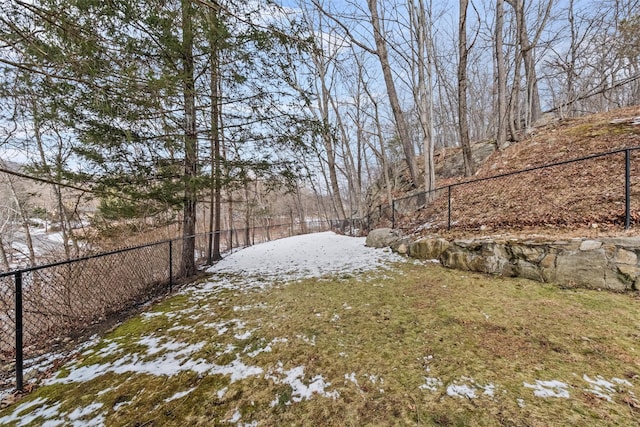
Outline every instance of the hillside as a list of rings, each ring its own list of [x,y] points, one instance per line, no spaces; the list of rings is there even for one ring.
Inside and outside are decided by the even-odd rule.
[[[614,155],[453,187],[451,193],[452,206],[451,219],[454,232],[463,234],[492,231],[509,232],[571,232],[578,230],[584,232],[618,232],[623,229],[625,201],[625,153]],[[523,140],[489,156],[472,179],[456,178],[440,179],[436,185],[440,188],[480,178],[486,178],[511,172],[615,150],[640,146],[640,105],[605,113],[559,121],[537,128]],[[420,199],[415,197],[396,202],[396,225],[408,231],[424,234],[434,231],[446,231],[448,222],[448,192],[446,188],[437,193],[435,199],[423,207]],[[632,151],[631,156],[631,206],[633,221],[640,221],[640,151]]]

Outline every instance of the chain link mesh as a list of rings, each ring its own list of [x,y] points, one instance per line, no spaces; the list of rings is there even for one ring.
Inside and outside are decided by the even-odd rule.
[[[438,230],[446,229],[450,226],[455,229],[501,229],[531,227],[591,227],[607,228],[624,226],[625,216],[625,152],[618,152],[604,156],[585,159],[565,164],[550,166],[528,171],[452,185],[428,194],[420,193],[394,201],[396,226]],[[640,213],[637,201],[640,191],[640,152],[633,149],[630,153],[631,203],[631,216],[633,221],[640,221]]]
[[[8,385],[15,375],[16,343],[16,288],[15,275],[20,273],[22,281],[23,354],[26,368],[37,357],[47,352],[53,351],[70,339],[75,339],[93,331],[105,320],[170,291],[170,270],[174,279],[181,276],[181,256],[185,239],[175,239],[121,250],[55,265],[11,272],[0,278],[0,383]],[[313,221],[302,224],[282,224],[238,230],[220,231],[220,251],[225,252],[231,249],[299,234],[322,231],[343,226],[355,227],[353,222],[336,224],[329,221]],[[196,264],[205,265],[209,256],[210,234],[206,233],[186,238],[194,240]]]

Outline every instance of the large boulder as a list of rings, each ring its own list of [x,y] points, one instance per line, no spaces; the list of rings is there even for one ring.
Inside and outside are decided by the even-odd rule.
[[[409,256],[419,259],[430,260],[438,260],[440,257],[447,249],[450,245],[449,241],[443,238],[423,238],[413,242],[409,246]]]
[[[370,231],[366,239],[365,245],[369,247],[378,248],[383,248],[388,247],[394,242],[402,238],[400,231],[389,228],[381,228]]]

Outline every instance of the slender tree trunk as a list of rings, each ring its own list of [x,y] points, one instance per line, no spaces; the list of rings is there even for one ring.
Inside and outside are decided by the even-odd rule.
[[[33,246],[33,242],[30,229],[29,222],[29,218],[25,210],[24,202],[20,200],[14,181],[11,177],[8,177],[9,186],[21,221],[23,230],[25,235],[25,241],[27,246],[28,254],[30,265],[35,265],[35,254]]]
[[[504,8],[504,0],[497,0],[496,7],[495,51],[496,55],[497,81],[497,116],[496,143],[498,149],[502,149],[506,143],[506,122],[507,118],[506,91],[506,76],[503,47]]]
[[[195,274],[195,233],[197,191],[196,187],[197,165],[197,144],[196,121],[195,94],[194,64],[193,51],[193,31],[192,24],[193,12],[191,0],[181,0],[182,14],[182,73],[184,112],[184,149],[185,153],[184,168],[184,183],[183,240],[180,271],[182,275],[189,276]]]
[[[400,104],[390,64],[386,41],[382,31],[380,18],[379,18],[377,0],[367,0],[370,13],[371,22],[373,29],[373,34],[376,46],[376,52],[380,62],[387,92],[393,114],[399,138],[403,148],[404,157],[407,164],[411,181],[416,186],[418,175],[415,163],[415,154],[413,144],[410,137],[405,117]]]
[[[517,34],[525,70],[526,90],[527,96],[525,120],[525,126],[530,126],[540,118],[541,114],[541,107],[535,65],[534,49],[537,42],[531,43],[529,39],[525,13],[525,7],[524,0],[506,0],[513,8],[516,16]],[[543,26],[546,20],[546,16],[541,25]]]
[[[2,238],[2,232],[1,234],[2,229],[0,229],[0,262],[2,262],[2,266],[4,270],[4,271],[8,271],[11,269],[10,266],[8,259],[7,254],[4,247],[4,242]]]
[[[299,220],[301,225],[301,232],[304,234],[308,233],[306,220],[304,207],[302,201],[300,188],[297,182],[296,184],[295,202]]]
[[[220,142],[221,138],[220,127],[221,109],[219,84],[220,82],[220,75],[219,71],[220,63],[219,59],[218,14],[217,4],[215,3],[209,15],[211,31],[210,39],[211,61],[210,68],[211,118],[211,133],[210,137],[212,142],[211,159],[212,180],[211,197],[211,205],[209,223],[210,240],[209,255],[209,264],[222,258],[220,253],[221,213],[221,157]]]
[[[459,137],[463,152],[465,171],[465,176],[471,176],[475,173],[474,168],[470,144],[467,114],[467,62],[468,56],[466,26],[468,0],[460,0],[459,35],[459,54],[458,77],[458,107]]]
[[[433,131],[433,107],[431,67],[431,54],[428,50],[429,42],[431,31],[431,24],[430,17],[427,16],[424,0],[419,0],[417,10],[414,4],[413,12],[416,16],[415,22],[416,27],[417,49],[418,85],[418,96],[417,103],[419,111],[420,123],[422,130],[422,134],[424,165],[424,177],[425,191],[427,194],[426,202],[430,202],[433,198],[432,192],[435,188],[435,175],[434,154]]]
[[[61,154],[59,151],[57,161],[55,162],[56,168],[56,176],[53,175],[52,170],[47,159],[40,127],[39,113],[35,101],[31,100],[32,113],[34,117],[33,126],[34,124],[34,135],[39,155],[42,168],[47,177],[58,182],[60,181]],[[72,258],[71,248],[69,244],[69,237],[70,227],[63,201],[62,190],[59,185],[52,184],[51,188],[55,197],[57,210],[58,220],[62,237],[64,251],[66,259]]]
[[[251,246],[250,235],[250,231],[251,209],[251,203],[249,197],[249,181],[244,181],[245,205],[245,225],[244,229],[245,241],[245,246]]]
[[[345,125],[341,117],[341,113],[333,96],[329,95],[329,99],[332,109],[334,110],[336,123],[338,129],[341,137],[345,171],[346,171],[345,175],[347,179],[350,195],[350,199],[361,200],[360,191],[355,164],[349,143],[349,139]],[[353,206],[349,207],[350,212],[353,212]]]
[[[521,75],[521,58],[519,46],[516,46],[514,74],[513,84],[509,104],[508,115],[509,127],[511,135],[511,139],[514,141],[518,141],[522,138],[519,132],[522,128],[521,123],[520,91]]]
[[[365,82],[363,82],[363,88],[374,108],[374,122],[376,126],[376,134],[380,147],[380,154],[379,158],[380,160],[384,178],[387,196],[387,202],[390,206],[392,202],[392,191],[391,180],[389,174],[389,167],[387,158],[383,131],[379,111],[379,107],[378,103]]]
[[[334,209],[337,216],[341,219],[345,218],[346,216],[339,186],[336,169],[336,159],[334,138],[332,134],[329,117],[330,99],[330,93],[326,81],[326,63],[319,52],[314,58],[314,62],[317,70],[320,86],[318,101],[322,124],[322,133],[321,137],[326,153],[326,159]]]

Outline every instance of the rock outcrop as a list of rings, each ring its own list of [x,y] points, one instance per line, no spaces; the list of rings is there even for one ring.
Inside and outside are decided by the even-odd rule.
[[[400,249],[408,248],[407,253],[414,258],[429,260],[438,260],[445,267],[513,277],[521,277],[542,282],[555,283],[564,286],[614,290],[619,291],[640,289],[640,238],[634,237],[606,238],[599,239],[535,240],[494,238],[462,239],[448,240],[440,237],[424,238],[412,241],[389,229],[378,232],[385,237],[376,240],[380,246],[384,242],[395,251],[403,253]]]

